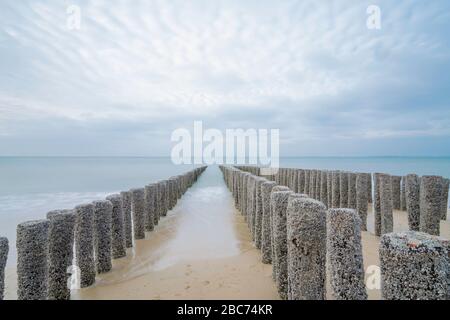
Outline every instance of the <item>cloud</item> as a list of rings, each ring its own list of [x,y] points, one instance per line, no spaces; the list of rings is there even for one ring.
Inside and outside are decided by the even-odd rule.
[[[337,154],[345,150],[354,154],[389,154],[398,141],[408,141],[410,148],[403,150],[405,154],[449,154],[448,142],[450,123],[450,41],[448,37],[450,4],[446,1],[420,2],[378,0],[382,15],[382,30],[368,30],[366,25],[368,1],[205,1],[133,1],[132,5],[126,1],[18,1],[5,0],[0,5],[0,154],[79,154],[156,155],[169,154],[170,131],[180,126],[191,126],[193,120],[204,120],[206,126],[221,128],[280,128],[285,147],[280,152],[291,155]],[[81,30],[67,29],[67,8],[77,4],[81,10]],[[117,148],[116,141],[124,141],[127,147]],[[429,142],[424,148],[423,138]],[[347,146],[340,151],[338,145]]]

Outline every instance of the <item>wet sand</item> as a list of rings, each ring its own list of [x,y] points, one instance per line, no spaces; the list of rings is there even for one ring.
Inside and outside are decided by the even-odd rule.
[[[270,265],[265,265],[260,262],[260,252],[253,246],[244,218],[233,208],[233,200],[225,185],[217,168],[209,168],[181,200],[178,206],[164,218],[154,232],[148,234],[146,240],[137,241],[135,249],[126,258],[114,261],[114,268],[112,272],[97,277],[97,282],[95,286],[79,290],[73,290],[71,299],[278,299],[278,295],[272,279],[272,270]]]
[[[252,244],[247,225],[240,213],[234,209],[232,197],[225,186],[218,168],[210,166],[198,181],[183,197],[175,208],[164,218],[153,232],[147,234],[147,238],[136,242],[135,247],[129,250],[127,257],[114,261],[112,271],[106,274],[97,276],[97,282],[93,287],[72,291],[72,299],[253,299],[279,299],[272,277],[271,265],[261,264],[261,254]],[[368,220],[369,232],[362,232],[363,250],[365,270],[370,266],[379,265],[378,256],[379,238],[373,235],[373,214],[369,211]],[[406,212],[395,211],[394,216],[394,231],[408,230]],[[14,270],[8,268],[6,298],[15,299],[15,281]],[[450,222],[441,220],[441,232],[443,237],[450,238]],[[369,299],[380,299],[380,290],[368,290]],[[328,291],[327,298],[332,299]]]

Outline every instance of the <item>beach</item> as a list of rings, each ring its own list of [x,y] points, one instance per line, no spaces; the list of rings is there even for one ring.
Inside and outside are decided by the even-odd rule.
[[[93,299],[97,300],[120,299],[253,299],[279,299],[272,277],[272,265],[261,263],[261,252],[254,246],[244,218],[234,207],[232,197],[225,185],[217,167],[209,167],[198,181],[181,199],[176,207],[162,220],[153,232],[147,234],[145,240],[135,241],[135,248],[129,249],[127,257],[114,260],[112,272],[97,276],[96,284],[87,288],[72,291],[72,299]],[[368,231],[362,233],[364,264],[365,270],[371,266],[379,266],[378,253],[379,237],[373,236],[373,214],[369,206]],[[15,270],[10,266],[7,270],[6,299],[15,299]],[[406,211],[394,211],[394,231],[408,230]],[[441,235],[446,238],[450,238],[450,222],[441,220]],[[381,299],[380,290],[368,290],[369,299]],[[331,299],[330,289],[326,298]],[[372,273],[365,273],[367,278]]]

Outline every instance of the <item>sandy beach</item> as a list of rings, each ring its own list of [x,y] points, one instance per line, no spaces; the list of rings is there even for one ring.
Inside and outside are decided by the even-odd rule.
[[[147,233],[146,239],[137,241],[134,248],[129,251],[126,258],[114,260],[113,269],[110,273],[97,276],[96,284],[92,287],[72,291],[72,299],[158,299],[279,299],[272,277],[272,266],[261,264],[261,254],[253,245],[245,220],[234,207],[231,195],[226,188],[219,171],[216,167],[210,167],[199,180],[185,195],[174,209],[160,223],[153,233]],[[362,232],[364,263],[366,271],[371,266],[378,266],[378,252],[379,238],[373,235],[373,214],[369,208],[368,223],[369,232]],[[7,271],[6,299],[16,299],[15,271],[10,267]],[[394,211],[394,231],[408,230],[406,212]],[[450,235],[450,222],[441,220],[441,235],[447,239]],[[381,299],[380,289],[368,290],[369,299]],[[327,299],[332,299],[328,289]],[[366,272],[366,277],[371,275]]]

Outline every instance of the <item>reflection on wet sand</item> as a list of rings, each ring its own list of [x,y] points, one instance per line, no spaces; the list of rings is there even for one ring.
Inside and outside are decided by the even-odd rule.
[[[137,241],[132,253],[125,258],[114,261],[113,271],[97,277],[97,283],[92,287],[72,291],[72,299],[253,299],[278,299],[277,293],[271,278],[271,266],[260,263],[260,254],[253,246],[243,217],[234,210],[232,198],[223,182],[218,168],[210,167],[184,196],[176,207],[160,223],[154,232],[148,233],[145,240]]]

